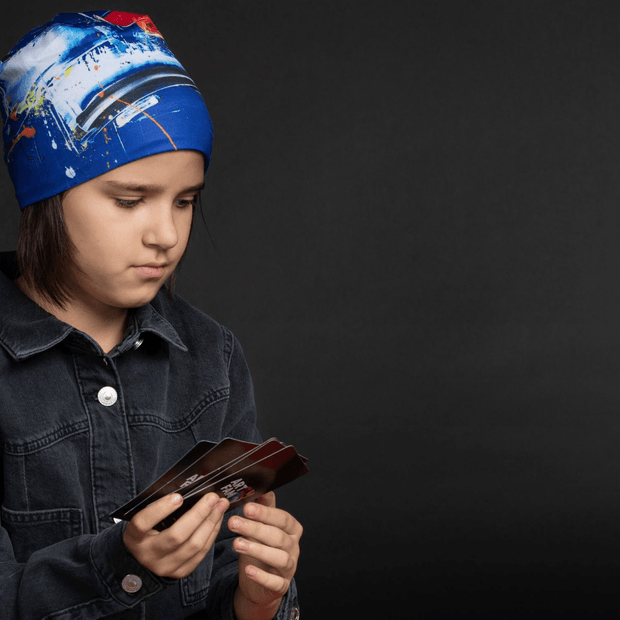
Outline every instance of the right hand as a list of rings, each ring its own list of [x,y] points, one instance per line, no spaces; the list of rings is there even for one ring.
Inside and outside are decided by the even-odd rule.
[[[219,498],[215,493],[209,493],[202,498],[170,527],[162,532],[152,529],[163,519],[180,507],[183,498],[178,494],[167,495],[152,503],[136,514],[127,525],[123,537],[124,544],[140,564],[158,576],[179,579],[189,576],[207,554],[214,543],[223,521],[224,514],[229,506],[228,500]]]

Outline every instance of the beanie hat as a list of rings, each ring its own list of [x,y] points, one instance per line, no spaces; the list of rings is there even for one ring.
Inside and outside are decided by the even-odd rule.
[[[0,64],[0,113],[3,119],[4,156],[21,208],[57,194],[132,161],[162,152],[186,149],[200,151],[205,157],[205,171],[211,154],[212,127],[206,106],[195,84],[168,48],[161,34],[147,16],[115,11],[94,11],[90,12],[61,14],[25,36]]]

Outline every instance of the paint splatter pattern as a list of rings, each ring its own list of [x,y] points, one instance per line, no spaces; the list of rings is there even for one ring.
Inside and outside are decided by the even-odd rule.
[[[92,28],[69,27],[65,24],[50,25],[45,32],[16,52],[4,63],[3,74],[10,85],[9,91],[0,87],[4,106],[4,115],[10,120],[5,125],[5,160],[9,162],[15,147],[20,140],[32,138],[37,132],[33,117],[42,118],[52,149],[66,148],[79,152],[85,151],[99,132],[123,126],[132,121],[147,119],[165,133],[174,147],[174,142],[165,129],[146,111],[159,103],[158,93],[165,89],[180,86],[195,88],[194,83],[165,45],[162,36],[147,16],[112,12],[104,17],[96,14],[80,14],[92,22]],[[111,38],[106,22],[126,28],[115,29]]]

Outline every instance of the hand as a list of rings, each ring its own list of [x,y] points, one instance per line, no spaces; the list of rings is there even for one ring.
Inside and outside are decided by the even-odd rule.
[[[252,617],[259,617],[271,618],[276,612],[282,598],[287,591],[295,573],[300,552],[299,543],[303,530],[301,524],[289,513],[275,507],[275,494],[271,492],[255,501],[245,504],[243,510],[244,518],[235,515],[229,519],[228,526],[231,531],[243,535],[233,541],[233,547],[239,554],[239,585],[235,597],[235,612],[240,619],[249,615],[248,611],[253,607]],[[265,607],[266,614],[257,614],[255,607]]]
[[[123,537],[124,544],[140,564],[158,576],[179,579],[188,576],[205,557],[214,543],[223,521],[224,514],[229,505],[227,499],[220,499],[214,492],[204,496],[169,528],[161,532],[153,529],[159,522],[177,509],[183,501],[179,494],[167,495],[154,502],[136,514],[127,525]]]

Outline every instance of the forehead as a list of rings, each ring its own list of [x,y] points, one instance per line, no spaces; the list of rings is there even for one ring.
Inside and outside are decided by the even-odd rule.
[[[84,184],[89,184],[108,187],[113,189],[121,186],[130,188],[156,190],[164,191],[168,189],[172,190],[199,189],[204,185],[204,155],[196,151],[184,150],[166,152],[139,159],[114,169]]]

